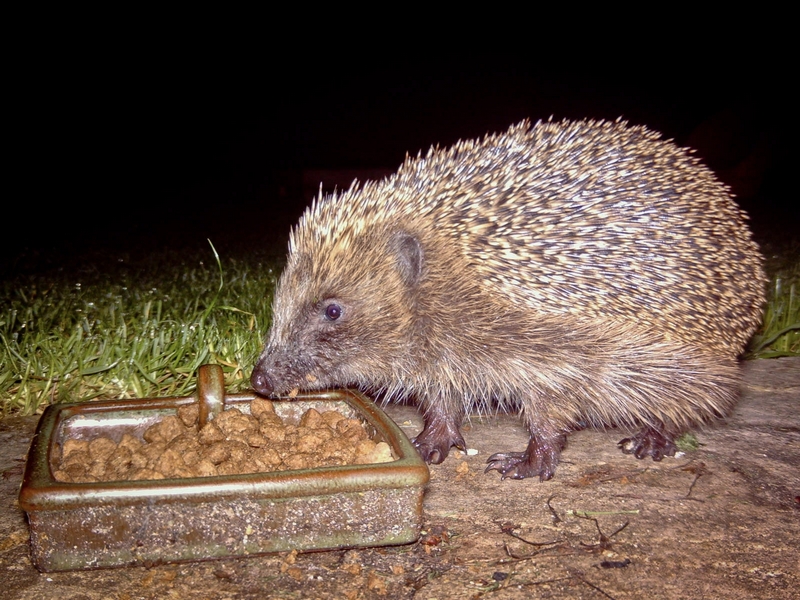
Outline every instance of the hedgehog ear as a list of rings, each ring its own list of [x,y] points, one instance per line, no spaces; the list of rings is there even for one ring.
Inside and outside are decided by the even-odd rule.
[[[424,266],[424,253],[421,245],[417,237],[404,231],[396,231],[392,238],[392,246],[394,253],[398,270],[404,282],[411,287],[416,286],[421,278]]]

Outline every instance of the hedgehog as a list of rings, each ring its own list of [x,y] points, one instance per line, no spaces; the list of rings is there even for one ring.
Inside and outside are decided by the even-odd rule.
[[[492,454],[485,471],[497,470],[503,479],[552,478],[569,432],[587,427],[627,429],[632,434],[618,443],[624,453],[660,460],[675,453],[675,439],[689,430],[723,419],[737,400],[740,377],[738,359],[759,323],[766,285],[759,250],[729,190],[691,152],[651,130],[622,121],[551,121],[515,124],[508,131],[409,156],[394,175],[316,198],[290,233],[288,261],[274,292],[272,328],[250,379],[255,392],[265,395],[352,385],[385,400],[409,400],[420,406],[425,425],[413,443],[427,463],[442,463],[452,447],[467,448],[459,427],[472,411],[518,412],[531,437],[524,451]]]

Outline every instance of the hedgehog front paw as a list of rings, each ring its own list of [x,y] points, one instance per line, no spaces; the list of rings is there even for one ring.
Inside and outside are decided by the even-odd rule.
[[[670,435],[651,427],[645,427],[631,437],[623,439],[617,444],[624,454],[633,454],[637,459],[641,459],[647,456],[651,456],[654,461],[659,461],[666,456],[673,456],[677,450],[674,440],[674,436]]]
[[[437,437],[431,435],[423,437],[424,431],[411,441],[423,459],[430,464],[439,464],[445,460],[449,453],[450,448],[454,446],[462,450],[466,449],[465,442],[460,434],[453,439],[449,438]]]
[[[427,464],[441,464],[449,454],[449,449],[453,444],[448,442],[432,443],[434,442],[419,441],[416,437],[412,442],[420,455]]]
[[[466,450],[466,444],[457,425],[451,422],[437,421],[426,425],[422,432],[411,441],[421,456],[428,464],[440,464],[448,456],[450,448],[454,446],[462,450]]]

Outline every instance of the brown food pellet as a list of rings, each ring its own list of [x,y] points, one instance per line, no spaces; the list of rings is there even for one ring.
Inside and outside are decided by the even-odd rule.
[[[119,445],[110,456],[108,460],[106,473],[113,477],[113,479],[125,479],[133,464],[133,454],[129,448]]]
[[[116,449],[118,445],[112,440],[105,437],[100,437],[89,442],[88,449],[90,458],[95,462],[105,462]]]
[[[209,422],[199,431],[199,442],[204,445],[208,445],[225,440],[225,433],[213,422]]]
[[[143,445],[143,441],[127,433],[123,435],[122,439],[119,444],[120,447],[125,447],[129,449],[132,453],[139,453]]]
[[[322,418],[326,423],[329,427],[335,428],[337,423],[345,418],[342,414],[337,411],[328,411],[321,414]]]
[[[88,450],[72,450],[61,462],[62,467],[66,468],[72,465],[86,465],[92,463],[88,451]]]
[[[254,460],[259,466],[261,471],[272,471],[281,465],[282,460],[279,452],[274,448],[257,448],[252,455]]]
[[[197,422],[199,418],[199,408],[196,402],[188,405],[182,406],[177,410],[178,416],[184,425],[188,427],[193,427]]]
[[[257,424],[251,416],[244,414],[237,410],[228,410],[220,413],[213,421],[225,434],[230,435],[234,433],[240,433],[248,430],[257,428]]]
[[[186,465],[191,467],[197,465],[202,459],[201,454],[199,449],[195,450],[193,449],[186,452],[183,456],[183,460]]]
[[[144,440],[148,442],[157,442],[159,441],[168,442],[182,433],[187,428],[176,415],[171,415],[165,417],[160,421],[147,429],[144,434]]]
[[[317,429],[325,424],[320,413],[316,409],[311,408],[306,411],[302,416],[299,422],[300,426],[307,427],[313,429]]]
[[[105,476],[106,472],[105,464],[101,462],[92,462],[88,467],[88,474],[92,477],[98,480],[102,480]]]
[[[256,448],[263,447],[268,445],[268,440],[264,436],[257,432],[250,432],[246,437],[246,443],[251,447]]]
[[[153,469],[155,464],[156,464],[166,449],[166,443],[162,441],[157,441],[142,445],[141,453],[147,460],[147,468]]]
[[[167,477],[177,477],[182,468],[186,467],[181,454],[171,448],[167,448],[164,452],[154,464],[154,469]]]
[[[214,476],[218,475],[217,468],[212,462],[207,459],[200,459],[194,466],[195,471],[199,477],[203,477],[210,476]]]
[[[251,415],[260,421],[262,415],[267,414],[275,415],[274,408],[272,401],[261,397],[256,397],[251,402]]]
[[[89,442],[86,440],[68,439],[63,443],[62,450],[62,460],[67,458],[71,453],[75,451],[79,451],[88,452],[88,448]]]
[[[201,457],[207,459],[214,465],[219,465],[230,457],[230,449],[224,440],[223,441],[215,442],[203,450]]]
[[[320,412],[314,409],[307,410],[296,425],[283,422],[269,399],[256,398],[251,403],[249,416],[236,409],[225,410],[198,431],[197,426],[199,412],[196,405],[186,405],[179,408],[176,415],[169,415],[147,428],[140,439],[126,432],[118,443],[104,435],[91,440],[66,439],[53,455],[55,480],[76,483],[104,481],[151,480],[216,476],[395,461],[388,443],[371,440],[360,419],[347,417],[336,411]]]
[[[142,468],[134,472],[129,479],[132,480],[158,480],[165,479],[165,476],[159,472],[152,469]]]

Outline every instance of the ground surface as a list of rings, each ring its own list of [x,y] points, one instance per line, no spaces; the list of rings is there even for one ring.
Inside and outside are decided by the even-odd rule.
[[[426,599],[495,598],[553,598],[790,599],[800,595],[800,359],[747,362],[742,402],[725,425],[699,434],[700,450],[656,463],[620,454],[615,445],[622,433],[585,431],[571,435],[554,480],[500,481],[496,473],[483,475],[483,464],[494,451],[523,449],[527,438],[516,419],[507,417],[476,422],[464,432],[469,446],[478,450],[477,456],[452,455],[443,465],[433,466],[424,506],[424,534],[420,542],[405,547],[275,555],[237,560],[97,571],[39,574],[29,562],[27,523],[16,503],[24,459],[37,419],[12,417],[0,422],[0,564],[4,599],[187,598],[416,598]],[[422,422],[412,409],[390,406],[389,412],[413,436]],[[593,512],[595,520],[579,517],[581,511]]]

